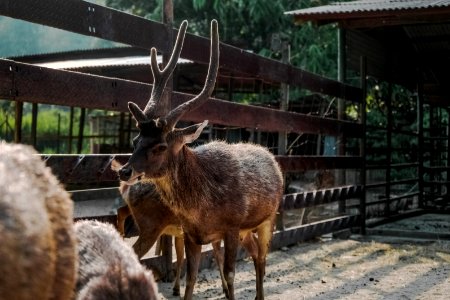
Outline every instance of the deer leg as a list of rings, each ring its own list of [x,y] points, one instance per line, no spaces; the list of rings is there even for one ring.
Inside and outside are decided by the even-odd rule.
[[[127,217],[131,215],[131,213],[129,208],[126,204],[125,206],[122,206],[117,209],[117,229],[122,237],[126,236],[125,235],[125,221]]]
[[[223,291],[227,299],[228,298],[229,298],[228,286],[226,281],[225,278],[223,268],[224,262],[224,258],[221,251],[221,241],[217,241],[212,243],[213,249],[213,253],[218,266],[219,271],[222,283]]]
[[[187,261],[187,265],[186,286],[184,298],[186,300],[192,299],[194,286],[197,278],[201,255],[201,245],[197,244],[191,240],[187,234],[185,233],[184,237],[185,249]]]
[[[260,225],[257,229],[258,239],[257,237],[258,251],[258,258],[254,261],[256,274],[256,290],[257,294],[256,299],[259,300],[264,300],[263,280],[264,281],[266,261],[266,257],[269,250],[273,234],[273,220],[268,220]]]
[[[239,231],[230,231],[225,234],[224,244],[225,246],[224,270],[224,276],[227,283],[229,296],[229,300],[234,300],[234,287],[235,267],[237,251],[239,243]]]
[[[173,291],[173,295],[175,296],[179,296],[180,294],[180,280],[183,263],[184,255],[184,244],[183,237],[175,237],[175,243],[176,259],[177,263],[175,281],[174,280]]]
[[[159,234],[150,232],[151,233],[148,233],[140,234],[136,242],[134,243],[133,248],[138,257],[139,258],[143,257],[150,249],[156,241],[158,238]]]

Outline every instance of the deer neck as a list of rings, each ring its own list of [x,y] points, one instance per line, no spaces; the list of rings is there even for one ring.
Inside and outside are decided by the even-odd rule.
[[[174,210],[186,210],[197,206],[199,197],[195,195],[195,191],[198,190],[198,185],[201,184],[201,178],[197,177],[199,168],[196,155],[189,147],[183,146],[179,153],[169,158],[168,169],[164,176],[152,180],[161,196],[164,202]]]

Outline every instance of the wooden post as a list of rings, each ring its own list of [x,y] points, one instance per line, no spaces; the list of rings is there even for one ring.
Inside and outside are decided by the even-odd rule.
[[[79,129],[77,145],[77,153],[81,153],[82,152],[83,144],[84,126],[85,121],[86,109],[85,108],[81,108],[80,113],[79,125]]]
[[[35,148],[36,148],[37,142],[37,123],[38,109],[38,105],[37,103],[33,103],[32,106],[32,115],[31,134],[31,145]]]
[[[285,111],[289,110],[289,85],[282,82],[281,89],[280,110]],[[278,132],[278,155],[286,155],[287,143],[287,132]],[[281,62],[285,64],[290,64],[290,45],[286,40],[281,43]],[[284,214],[281,209],[276,221],[276,226],[278,230],[285,230],[284,218]],[[286,175],[284,174],[285,181],[286,183]]]
[[[58,113],[58,118],[57,135],[57,151],[55,152],[60,153],[60,144],[61,128],[61,115],[62,114]]]
[[[14,142],[17,143],[21,143],[22,141],[22,127],[23,107],[23,102],[17,101],[15,103],[15,123],[14,138]]]
[[[166,65],[170,59],[170,55],[172,51],[174,43],[173,28],[174,15],[173,14],[173,4],[172,0],[164,0],[163,5],[163,14],[162,18],[165,25],[166,33],[168,44],[166,50],[163,55],[163,64]],[[165,259],[164,261],[162,273],[164,274],[162,279],[167,282],[172,281],[174,276],[173,272],[172,263],[172,259],[173,255],[172,250],[172,236],[163,235],[161,238],[161,242],[162,254]],[[166,113],[170,111],[171,107],[171,99],[173,87],[173,76],[171,75],[168,80],[165,91],[162,98],[162,102],[166,104],[161,113]]]
[[[73,135],[74,111],[74,107],[70,107],[70,116],[69,125],[68,142],[68,154],[71,154],[72,152],[72,145]]]

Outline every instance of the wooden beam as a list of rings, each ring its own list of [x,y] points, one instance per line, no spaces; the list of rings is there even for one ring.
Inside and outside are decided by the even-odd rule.
[[[0,80],[0,94],[5,99],[27,102],[51,104],[126,112],[128,111],[127,102],[132,101],[137,103],[140,107],[144,107],[150,95],[151,85],[131,81],[84,74],[75,72],[50,69],[8,60],[0,59],[0,79],[3,74],[3,80]],[[282,131],[289,132],[334,135],[344,134],[348,137],[358,137],[362,136],[361,126],[353,122],[335,120],[259,107],[228,102],[216,99],[211,99],[207,103],[186,115],[182,120],[197,122],[203,122],[206,115],[210,123],[221,125],[255,129],[263,131],[276,132]],[[191,99],[193,95],[176,92],[172,93],[172,108]],[[12,88],[15,92],[11,93]]]
[[[45,25],[89,36],[105,39],[146,49],[154,47],[164,54],[169,52],[168,38],[164,24],[132,15],[85,1],[73,0],[66,0],[63,5],[57,0],[42,0],[38,1],[24,0],[2,0],[0,4],[0,14],[14,18]],[[283,82],[287,84],[304,88],[317,92],[354,101],[360,101],[360,92],[359,88],[340,83],[336,80],[328,79],[292,66],[228,45],[221,43],[220,48],[220,67],[248,74],[253,74],[260,78],[277,82]],[[186,33],[184,45],[181,57],[201,63],[209,63],[209,40],[205,38]]]

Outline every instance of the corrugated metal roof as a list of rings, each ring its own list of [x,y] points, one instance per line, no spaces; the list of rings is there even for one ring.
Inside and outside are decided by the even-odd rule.
[[[450,0],[376,0],[358,0],[360,1],[342,2],[336,2],[329,5],[314,7],[286,12],[285,14],[288,14],[296,16],[305,15],[334,14],[344,13],[348,14],[353,13],[376,12],[409,10],[448,7],[450,7]]]

